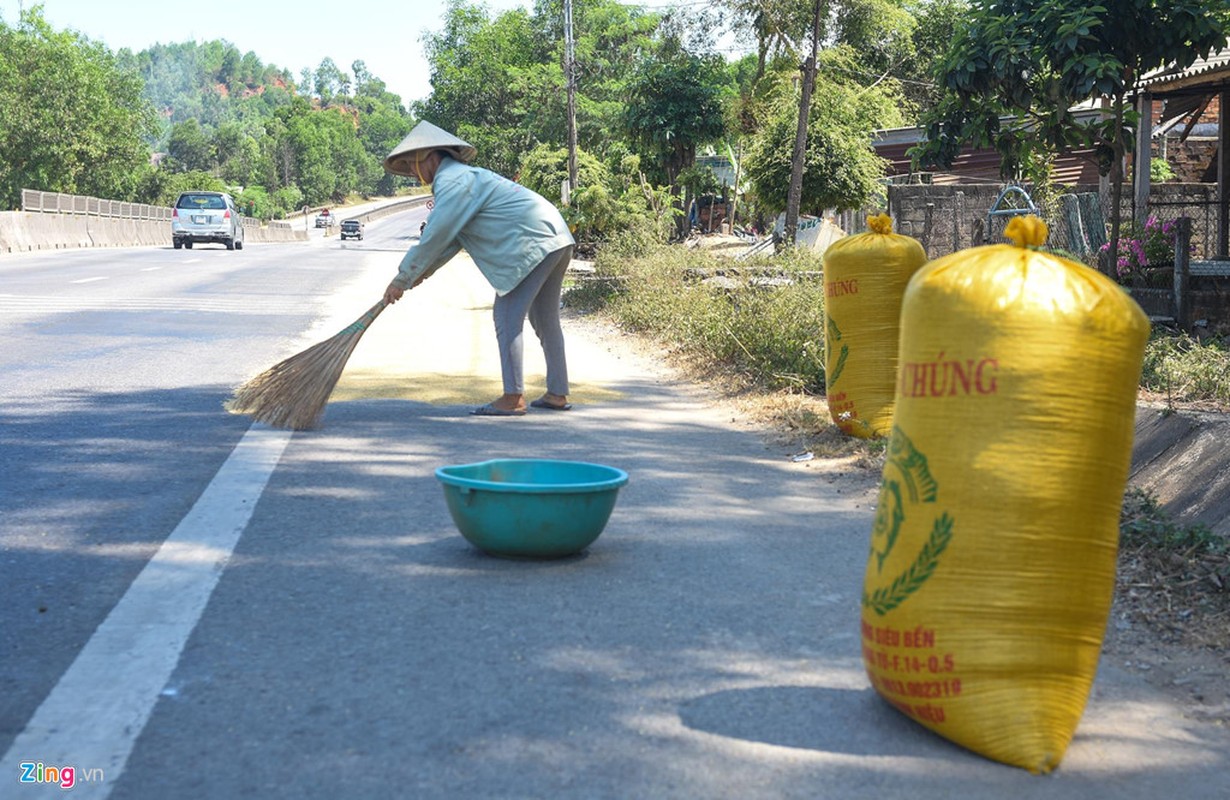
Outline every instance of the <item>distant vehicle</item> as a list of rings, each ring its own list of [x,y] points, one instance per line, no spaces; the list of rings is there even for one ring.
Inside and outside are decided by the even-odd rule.
[[[334,224],[331,213],[330,213],[329,209],[323,209],[316,218],[315,223],[315,227],[320,228],[327,228]]]
[[[364,239],[364,223],[356,219],[349,219],[341,222],[340,229],[340,239],[345,240],[349,238],[354,238],[360,240]]]
[[[213,191],[190,191],[181,193],[173,206],[171,228],[174,249],[191,249],[194,243],[223,243],[228,250],[244,249],[244,229],[241,215],[233,199],[229,194]]]

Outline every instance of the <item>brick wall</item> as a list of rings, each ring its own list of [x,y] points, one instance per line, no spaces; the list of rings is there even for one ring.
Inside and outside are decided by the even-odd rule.
[[[1166,158],[1175,174],[1174,182],[1185,183],[1204,183],[1216,181],[1216,173],[1218,142],[1214,137],[1191,137],[1180,144],[1177,136],[1168,138],[1166,146]],[[1161,159],[1161,143],[1156,141],[1153,145],[1153,157]]]

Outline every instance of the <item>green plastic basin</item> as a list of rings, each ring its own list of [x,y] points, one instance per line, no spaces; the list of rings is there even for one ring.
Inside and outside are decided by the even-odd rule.
[[[490,555],[519,558],[558,558],[580,553],[601,534],[614,507],[619,488],[626,484],[629,476],[618,468],[583,462],[537,459],[498,459],[471,464],[439,467],[434,473],[442,485],[451,516],[465,540]]]

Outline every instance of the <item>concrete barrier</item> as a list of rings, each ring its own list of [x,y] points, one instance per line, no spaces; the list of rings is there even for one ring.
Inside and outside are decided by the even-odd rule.
[[[86,247],[170,246],[172,240],[169,221],[91,215],[16,211],[0,212],[0,253]],[[260,243],[286,243],[308,241],[307,231],[293,229],[289,224],[276,222],[262,227],[257,220],[245,221],[245,242]]]
[[[273,222],[266,226],[245,228],[245,241],[256,243],[283,243],[308,241],[308,232],[301,230],[295,230],[285,223]]]
[[[421,195],[409,199],[393,202],[356,217],[346,217],[358,219],[366,223],[387,216],[422,206],[426,204],[433,199],[433,195]]]
[[[21,218],[26,212],[12,211],[0,212],[0,252],[20,252],[32,249],[27,232],[27,227]]]
[[[88,247],[94,245],[86,216],[82,215],[32,213],[19,211],[0,212],[0,252],[18,252],[36,250]]]

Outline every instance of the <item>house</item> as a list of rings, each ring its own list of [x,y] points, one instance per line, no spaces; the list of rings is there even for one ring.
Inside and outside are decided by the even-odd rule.
[[[1135,95],[1140,118],[1135,159],[1140,168],[1135,171],[1134,199],[1138,215],[1148,212],[1152,191],[1149,164],[1156,149],[1155,132],[1162,132],[1162,142],[1168,142],[1166,132],[1180,130],[1178,140],[1186,142],[1197,130],[1216,145],[1208,148],[1209,167],[1200,172],[1200,180],[1217,183],[1215,208],[1216,226],[1211,248],[1216,259],[1230,258],[1230,146],[1230,49],[1223,49],[1182,68],[1173,65],[1145,74],[1137,84]]]
[[[1000,153],[993,148],[964,148],[948,169],[932,171],[918,171],[913,168],[908,152],[911,148],[925,140],[925,130],[919,127],[878,130],[872,141],[872,147],[878,155],[888,161],[886,175],[891,183],[920,183],[938,185],[983,184],[999,184],[1003,182],[1000,173]],[[1053,178],[1057,183],[1068,185],[1098,183],[1097,165],[1091,148],[1067,152],[1057,158],[1054,165]],[[1092,117],[1100,112],[1091,109],[1086,115]]]

